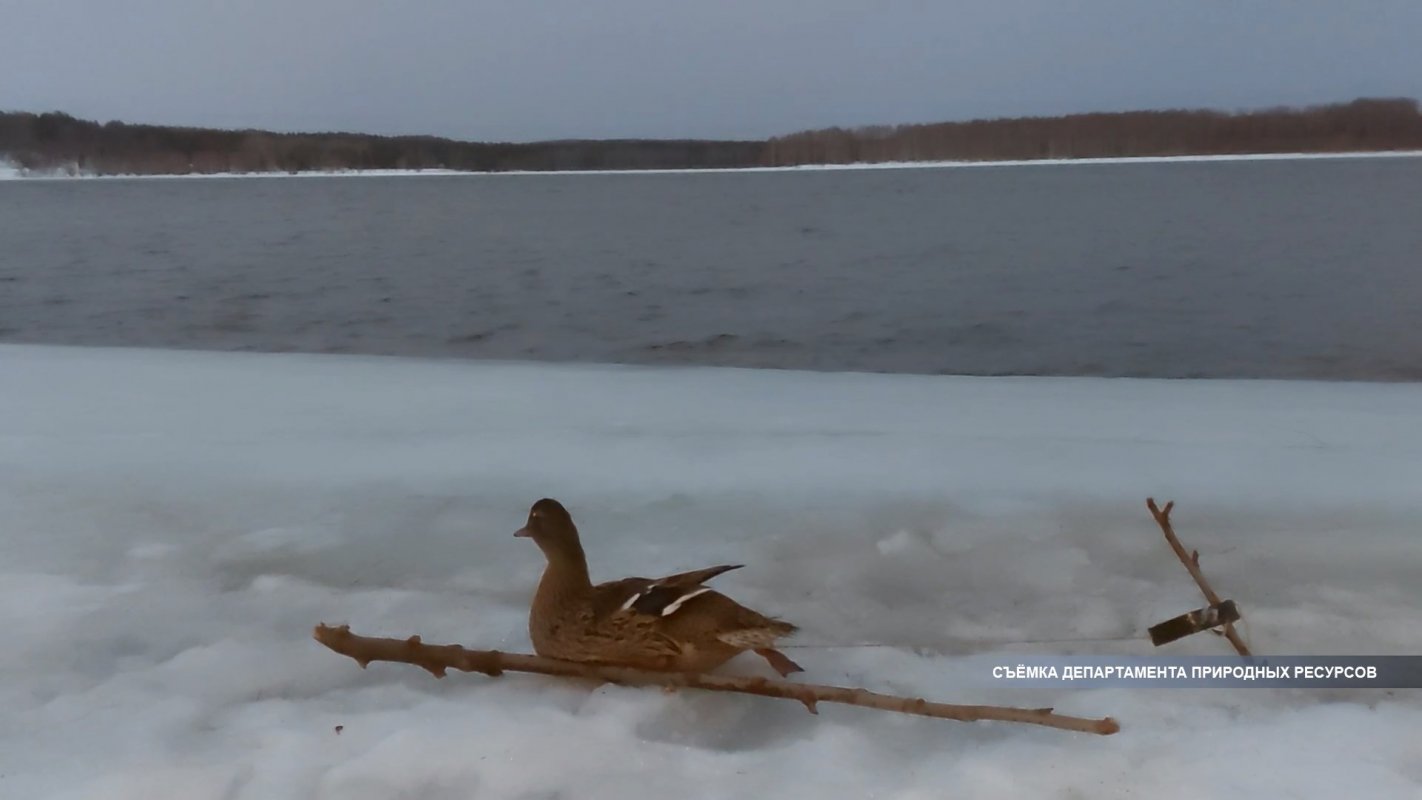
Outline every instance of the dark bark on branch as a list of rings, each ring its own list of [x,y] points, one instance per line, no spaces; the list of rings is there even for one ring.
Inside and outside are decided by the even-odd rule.
[[[1209,584],[1199,565],[1199,551],[1187,552],[1175,533],[1169,517],[1174,505],[1173,501],[1167,502],[1163,509],[1157,506],[1153,498],[1147,498],[1147,506],[1162,531],[1167,542],[1195,581],[1211,606],[1218,606],[1223,601]],[[1223,628],[1225,636],[1241,656],[1250,656],[1251,652],[1243,640],[1235,630],[1232,623],[1226,623]]]
[[[589,678],[626,686],[656,685],[722,691],[797,700],[815,714],[817,702],[830,702],[960,721],[994,721],[1017,722],[1103,735],[1114,734],[1120,729],[1113,718],[1091,719],[1054,714],[1051,708],[1032,709],[975,705],[953,705],[871,692],[864,689],[788,682],[757,677],[726,676],[700,673],[655,672],[615,666],[583,664],[529,655],[467,649],[457,645],[425,645],[418,636],[402,639],[362,637],[351,633],[348,626],[333,627],[322,624],[315,627],[314,638],[329,649],[353,659],[363,667],[374,661],[409,663],[423,668],[440,678],[450,669],[496,676],[510,670],[568,677]]]

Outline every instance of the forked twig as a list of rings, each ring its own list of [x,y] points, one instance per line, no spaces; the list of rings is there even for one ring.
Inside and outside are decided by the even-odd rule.
[[[1115,734],[1120,726],[1113,718],[1090,719],[1055,714],[1051,708],[1034,709],[977,705],[955,705],[876,693],[860,688],[795,683],[758,677],[726,676],[702,673],[657,672],[621,667],[577,663],[531,655],[467,649],[457,645],[428,645],[415,636],[405,639],[363,637],[351,633],[348,626],[333,627],[322,624],[315,627],[314,639],[334,651],[352,658],[363,667],[374,661],[409,663],[423,668],[440,678],[450,669],[496,676],[506,671],[520,671],[567,677],[590,678],[616,684],[632,686],[656,685],[732,692],[797,700],[815,714],[818,702],[839,703],[896,712],[963,721],[989,720],[1024,723],[1102,735]]]
[[[1147,498],[1147,506],[1162,531],[1167,542],[1195,581],[1211,606],[1217,606],[1222,602],[1220,597],[1211,587],[1200,568],[1198,551],[1187,552],[1175,534],[1169,516],[1174,506],[1173,501],[1167,502],[1163,509],[1157,506],[1153,498]],[[1233,623],[1226,623],[1223,628],[1225,636],[1241,656],[1251,656],[1250,650],[1234,628]]]

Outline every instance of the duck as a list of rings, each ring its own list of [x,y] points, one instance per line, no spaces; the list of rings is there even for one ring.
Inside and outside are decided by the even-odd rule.
[[[709,580],[744,565],[721,565],[658,578],[630,577],[593,585],[579,533],[568,510],[557,500],[543,497],[531,506],[525,525],[513,536],[532,539],[548,561],[532,600],[527,627],[537,655],[574,662],[631,667],[654,671],[707,672],[748,650],[762,657],[782,678],[804,669],[774,647],[778,640],[795,634],[799,627],[749,609],[705,585]]]

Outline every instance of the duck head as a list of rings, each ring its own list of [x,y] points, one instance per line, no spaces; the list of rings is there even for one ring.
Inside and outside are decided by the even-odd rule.
[[[538,500],[531,508],[525,526],[514,533],[514,537],[531,538],[551,560],[556,555],[576,553],[581,556],[581,548],[577,530],[569,513],[560,502],[549,498]]]

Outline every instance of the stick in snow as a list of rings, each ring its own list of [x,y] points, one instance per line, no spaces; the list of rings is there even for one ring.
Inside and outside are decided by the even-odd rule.
[[[1220,606],[1222,601],[1218,594],[1214,592],[1200,568],[1198,551],[1187,552],[1175,534],[1169,516],[1174,506],[1173,501],[1167,502],[1163,509],[1157,506],[1153,498],[1147,498],[1147,507],[1162,531],[1167,542],[1195,581],[1211,606]],[[1239,654],[1243,656],[1251,656],[1250,650],[1234,628],[1232,622],[1225,622],[1224,627],[1224,634]]]

